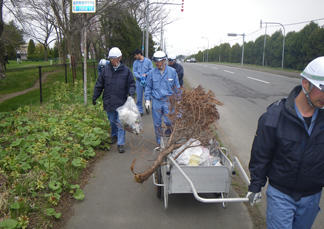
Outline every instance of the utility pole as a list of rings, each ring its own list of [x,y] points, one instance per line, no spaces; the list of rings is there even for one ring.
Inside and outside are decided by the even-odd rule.
[[[276,22],[262,22],[262,20],[260,20],[260,28],[262,28],[262,24],[274,24],[282,26],[283,30],[283,39],[282,52],[282,56],[281,67],[283,70],[284,64],[284,57],[285,41],[285,28],[283,24]],[[265,42],[264,44],[264,51],[265,49]]]
[[[181,5],[181,12],[185,11],[184,10],[184,0],[182,0],[182,3],[171,3],[155,2],[151,2],[150,4],[149,0],[146,0],[146,4],[144,12],[145,12],[146,28],[146,33],[145,50],[145,57],[149,58],[148,57],[149,53],[148,51],[149,47],[149,6],[153,4],[168,5]]]

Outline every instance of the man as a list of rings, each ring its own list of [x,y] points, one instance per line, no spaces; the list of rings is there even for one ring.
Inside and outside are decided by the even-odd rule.
[[[145,91],[145,105],[146,109],[150,109],[150,101],[152,98],[152,114],[157,144],[160,145],[162,117],[164,117],[164,123],[168,128],[165,134],[170,136],[171,132],[171,124],[170,120],[166,116],[169,112],[169,106],[168,97],[175,94],[179,92],[180,87],[176,71],[172,68],[167,66],[166,62],[167,60],[166,54],[162,51],[156,51],[153,56],[153,60],[157,66],[147,76]]]
[[[136,49],[134,53],[134,56],[135,60],[133,64],[133,71],[134,75],[136,78],[136,88],[137,100],[136,104],[141,115],[142,117],[143,115],[143,94],[146,84],[146,78],[148,74],[153,68],[153,66],[151,60],[143,56],[142,51],[138,49]],[[146,113],[149,113],[149,110],[146,110]]]
[[[182,65],[178,64],[176,60],[176,56],[172,55],[171,54],[168,58],[168,65],[176,70],[179,80],[180,87],[183,87],[183,81],[184,71]]]
[[[93,101],[93,105],[96,105],[96,99],[100,96],[103,90],[103,104],[104,108],[107,113],[110,122],[111,130],[112,144],[115,144],[117,141],[117,148],[120,153],[124,153],[125,135],[125,131],[122,127],[116,109],[121,106],[126,102],[128,95],[133,97],[135,92],[135,82],[131,70],[123,64],[121,62],[122,54],[119,48],[115,47],[110,49],[108,57],[111,62],[107,65],[106,65],[101,73],[98,77],[94,90]]]
[[[288,97],[276,102],[269,106],[266,112],[260,117],[256,134],[253,143],[249,168],[251,176],[251,182],[247,196],[249,198],[251,205],[259,201],[261,197],[261,188],[266,184],[267,178],[269,181],[267,192],[267,229],[279,228],[282,229],[288,228],[299,229],[304,229],[311,228],[314,221],[320,209],[319,206],[322,188],[324,184],[324,61],[324,56],[316,59],[310,62],[301,74],[302,78],[301,85],[295,87],[290,93]]]

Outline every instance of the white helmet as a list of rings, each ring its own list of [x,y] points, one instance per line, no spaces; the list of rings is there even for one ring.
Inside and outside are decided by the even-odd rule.
[[[311,83],[322,91],[324,92],[324,56],[323,56],[315,59],[308,64],[304,70],[300,75],[306,79]]]
[[[99,65],[104,66],[106,65],[107,61],[106,59],[101,59],[99,63]]]
[[[176,59],[176,55],[169,55],[168,58],[169,61],[175,61]]]
[[[158,61],[166,60],[167,58],[166,54],[162,51],[156,51],[153,56],[153,61],[157,62]]]
[[[108,58],[118,58],[122,56],[121,50],[117,47],[114,47],[110,49],[108,56]]]

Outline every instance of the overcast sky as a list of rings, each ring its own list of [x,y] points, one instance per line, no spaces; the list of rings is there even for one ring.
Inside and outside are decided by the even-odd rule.
[[[260,20],[267,22],[277,22],[283,24],[287,32],[294,31],[298,31],[304,27],[307,23],[296,25],[287,25],[289,24],[318,19],[323,19],[315,22],[322,26],[324,26],[324,0],[221,0],[184,0],[184,12],[181,12],[181,6],[171,6],[167,7],[170,11],[170,17],[176,21],[164,27],[167,53],[176,55],[183,54],[192,54],[200,50],[207,48],[209,41],[209,48],[213,47],[222,43],[228,42],[232,45],[236,43],[242,44],[242,36],[236,37],[228,37],[226,33],[236,33],[240,34],[244,33],[247,35],[244,41],[249,41],[254,40],[265,32],[264,27],[260,30]],[[272,26],[268,25],[267,34],[271,34],[280,29],[280,26]],[[181,3],[183,0],[170,0],[170,2],[177,3]],[[159,35],[155,40],[160,43]]]

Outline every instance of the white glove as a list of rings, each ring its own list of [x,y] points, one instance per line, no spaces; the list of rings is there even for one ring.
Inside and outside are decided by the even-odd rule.
[[[145,107],[148,111],[149,110],[151,105],[150,106],[150,102],[151,101],[147,100],[145,102]]]
[[[246,196],[249,200],[251,206],[253,206],[255,204],[260,202],[262,197],[261,192],[256,193],[252,192],[248,192]]]

